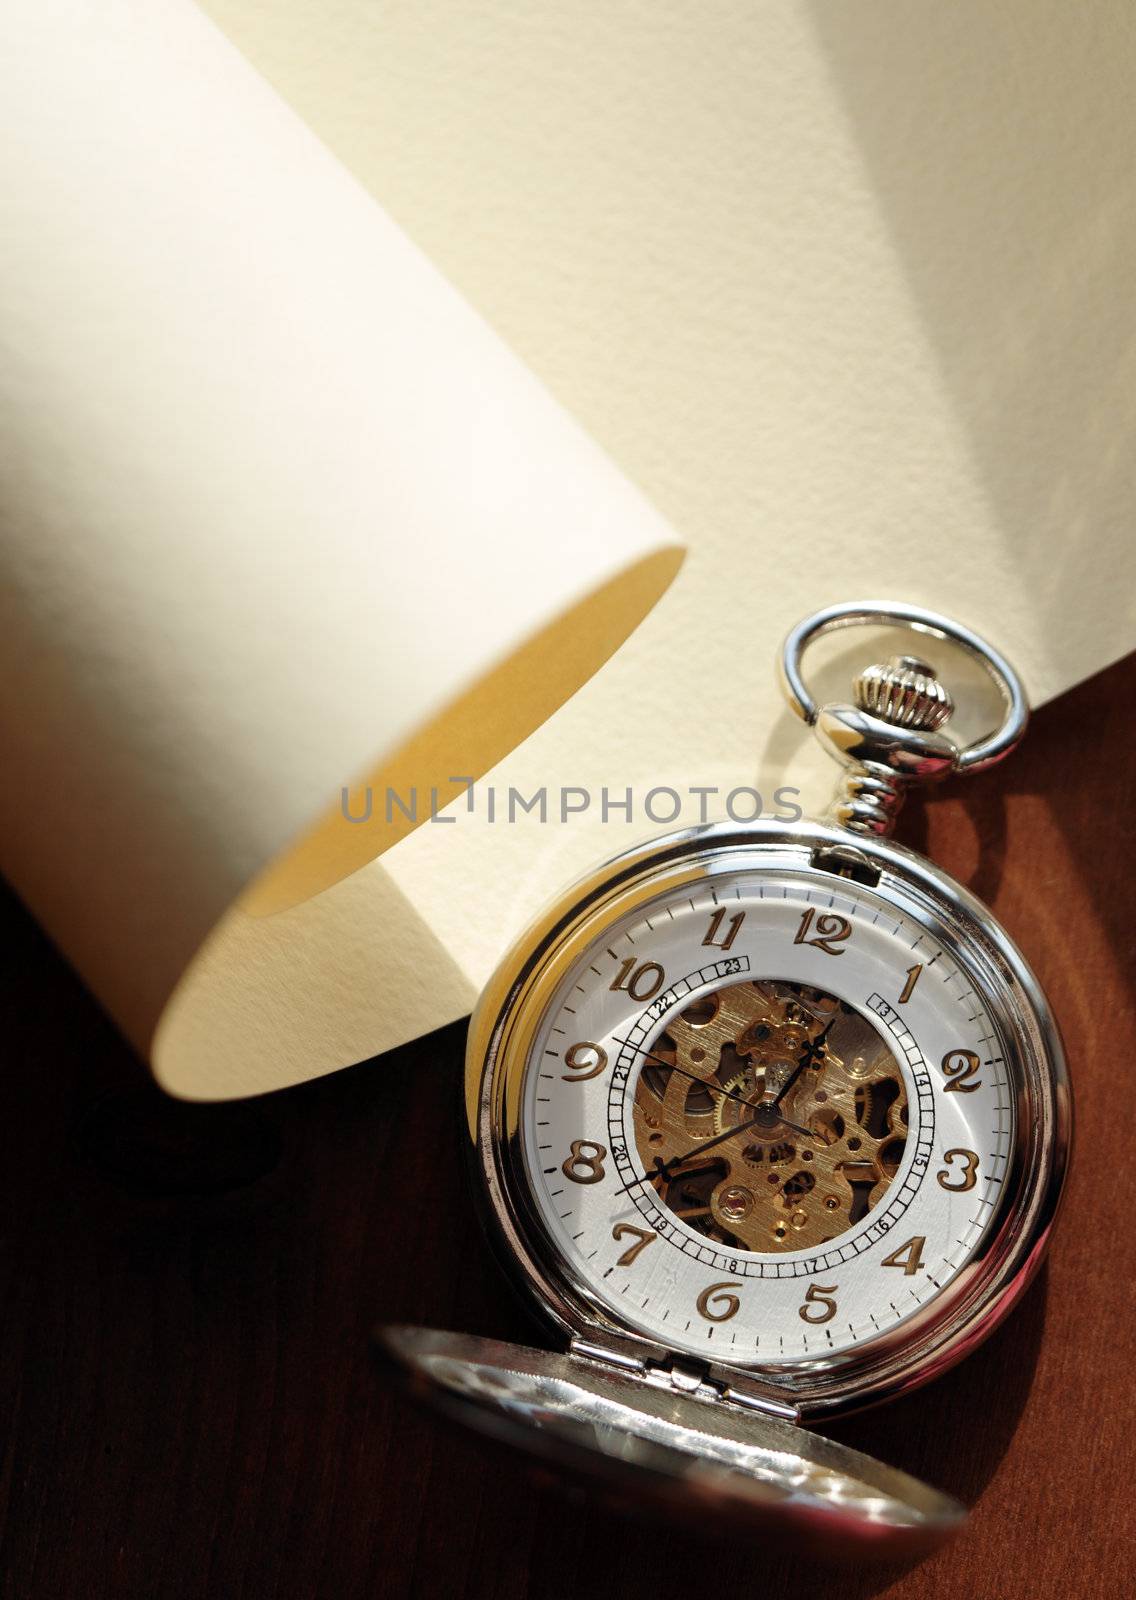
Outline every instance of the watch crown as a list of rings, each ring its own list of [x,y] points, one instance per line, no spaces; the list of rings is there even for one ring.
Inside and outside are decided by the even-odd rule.
[[[868,667],[857,676],[853,685],[854,699],[858,708],[898,727],[923,730],[937,730],[953,713],[954,703],[947,689],[941,684],[928,664],[912,656],[901,655]]]

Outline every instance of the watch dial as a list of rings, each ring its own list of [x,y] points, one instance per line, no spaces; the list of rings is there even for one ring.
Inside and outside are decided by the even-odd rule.
[[[1005,1048],[977,979],[925,920],[915,920],[874,889],[821,872],[737,868],[670,890],[605,927],[577,956],[542,1018],[526,1063],[520,1132],[524,1166],[543,1229],[576,1282],[617,1319],[667,1345],[713,1359],[766,1364],[816,1358],[873,1340],[925,1307],[976,1256],[996,1214],[1014,1143],[1014,1101]]]

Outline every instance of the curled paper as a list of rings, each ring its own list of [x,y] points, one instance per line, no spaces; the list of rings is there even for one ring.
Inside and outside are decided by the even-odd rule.
[[[10,0],[0,24],[0,114],[5,146],[0,263],[2,569],[0,866],[166,1085],[182,1095],[246,1093],[344,1064],[391,1039],[338,1040],[293,1056],[260,992],[225,1032],[199,1014],[218,1003],[208,984],[195,988],[195,954],[228,909],[257,930],[221,987],[247,997],[278,921],[388,847],[414,825],[397,807],[355,827],[339,811],[344,784],[428,790],[437,809],[544,720],[607,658],[670,582],[682,555],[659,516],[189,0]],[[413,911],[397,897],[378,900],[388,939],[413,941]],[[311,974],[310,1013],[334,1009],[336,989]]]
[[[1135,646],[1136,343],[1124,336],[1136,263],[1130,3],[1098,0],[1091,16],[1058,0],[954,0],[950,6],[897,6],[894,0],[783,0],[775,6],[544,0],[465,6],[434,0],[399,6],[356,0],[204,0],[208,10],[307,121],[681,529],[691,554],[677,582],[612,663],[487,777],[453,826],[425,826],[310,906],[276,916],[270,952],[251,923],[235,918],[211,945],[214,1004],[195,1013],[221,1042],[244,1017],[248,1074],[267,1085],[338,1048],[342,1059],[462,1014],[514,935],[573,876],[668,823],[668,795],[649,813],[651,791],[672,788],[685,798],[680,822],[750,812],[757,791],[770,812],[783,785],[810,811],[831,793],[832,763],[781,704],[771,668],[784,630],[818,606],[867,596],[921,604],[964,620],[1010,656],[1038,706]],[[813,670],[821,693],[844,699],[865,642],[822,641]],[[489,786],[548,797],[549,810],[488,819]],[[944,660],[971,736],[990,714]],[[337,996],[329,1015],[304,1004],[311,984],[328,982]],[[565,826],[552,819],[563,788],[579,809]],[[247,1026],[250,993],[275,1028]],[[254,983],[234,981],[255,945]]]

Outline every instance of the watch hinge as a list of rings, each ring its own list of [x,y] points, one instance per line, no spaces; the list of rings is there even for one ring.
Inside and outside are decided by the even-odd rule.
[[[800,1422],[800,1408],[792,1402],[731,1384],[711,1376],[708,1364],[693,1358],[669,1354],[660,1359],[638,1357],[612,1347],[596,1344],[574,1337],[569,1346],[571,1353],[641,1379],[657,1388],[706,1401],[719,1401],[795,1424]]]
[[[649,1380],[661,1386],[671,1388],[683,1394],[698,1395],[702,1398],[723,1398],[726,1388],[725,1384],[710,1378],[707,1364],[692,1359],[670,1355],[660,1361],[647,1361],[646,1374]]]
[[[660,1360],[637,1357],[607,1346],[599,1345],[577,1337],[571,1341],[570,1349],[573,1354],[645,1379],[654,1386],[705,1399],[723,1399],[726,1395],[728,1386],[710,1377],[707,1365],[694,1359],[669,1355]]]

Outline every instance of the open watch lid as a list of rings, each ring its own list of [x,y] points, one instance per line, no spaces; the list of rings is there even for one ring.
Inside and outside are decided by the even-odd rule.
[[[745,1523],[779,1535],[779,1543],[814,1554],[856,1559],[921,1553],[943,1540],[965,1520],[966,1510],[956,1501],[903,1472],[795,1424],[681,1387],[575,1353],[558,1353],[467,1335],[410,1327],[386,1327],[376,1335],[380,1354],[395,1364],[415,1392],[475,1430],[604,1484],[617,1498],[673,1514],[681,1512]]]

